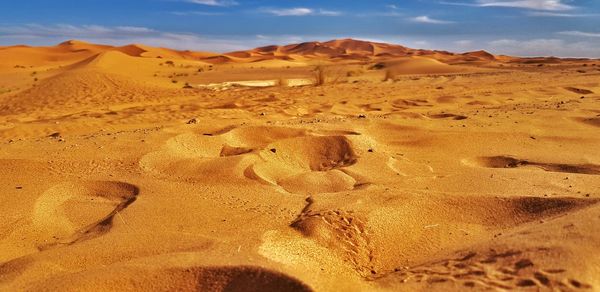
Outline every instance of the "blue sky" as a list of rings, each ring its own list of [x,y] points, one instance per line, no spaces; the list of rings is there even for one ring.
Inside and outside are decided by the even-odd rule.
[[[361,39],[397,43],[416,48],[428,48],[461,51],[484,49],[497,53],[517,55],[543,55],[600,57],[600,0],[347,0],[308,0],[300,1],[278,0],[37,0],[2,0],[0,4],[0,45],[28,44],[33,45],[52,45],[68,39],[78,39],[99,43],[116,44],[140,43],[183,49],[225,52],[272,44],[283,44],[306,41],[351,37]]]

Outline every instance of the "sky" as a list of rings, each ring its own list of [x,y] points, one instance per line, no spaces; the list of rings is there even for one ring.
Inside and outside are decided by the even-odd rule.
[[[53,45],[69,39],[75,39],[104,44],[121,45],[133,43],[199,51],[227,52],[274,44],[287,44],[308,41],[323,41],[341,38],[351,38],[399,44],[414,48],[437,49],[461,52],[484,49],[497,54],[527,56],[600,57],[600,0],[314,0],[293,1],[287,0],[1,0],[0,5],[0,46],[21,44],[34,45]]]

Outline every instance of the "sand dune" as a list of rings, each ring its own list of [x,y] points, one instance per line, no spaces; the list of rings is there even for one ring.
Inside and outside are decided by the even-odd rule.
[[[171,50],[136,44],[117,47],[70,41],[51,47],[0,47],[0,97],[0,258],[0,291],[148,291],[467,291],[471,290],[594,291],[600,289],[600,233],[598,229],[600,205],[599,102],[599,60],[509,57],[481,51],[462,53],[412,49],[395,45],[346,39],[259,48],[223,54]]]
[[[455,54],[450,52],[415,49],[408,48],[403,46],[350,39],[341,39],[324,42],[310,42],[281,46],[267,46],[245,51],[230,52],[220,56],[208,58],[213,62],[223,63],[248,62],[259,60],[278,59],[295,60],[299,61],[303,60],[322,61],[360,61],[383,60],[415,56],[419,56],[430,59],[450,63],[489,62],[498,61],[502,59],[484,51],[470,52],[462,54]],[[513,61],[518,58],[506,57],[502,61]]]

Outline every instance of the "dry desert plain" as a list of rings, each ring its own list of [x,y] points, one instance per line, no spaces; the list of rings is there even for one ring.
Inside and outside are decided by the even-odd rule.
[[[53,47],[0,47],[0,291],[446,291],[483,290],[587,291],[600,290],[600,60],[500,57],[483,51],[459,54],[347,39],[268,47],[225,54],[173,50],[136,45],[116,47],[69,41]]]

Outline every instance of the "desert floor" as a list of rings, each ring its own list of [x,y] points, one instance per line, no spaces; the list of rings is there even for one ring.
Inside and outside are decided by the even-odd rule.
[[[600,62],[475,67],[452,73],[418,74],[418,70],[385,77],[381,70],[369,70],[367,65],[338,65],[326,67],[322,86],[286,87],[281,78],[313,78],[314,66],[218,64],[200,70],[189,60],[166,67],[164,60],[133,58],[120,53],[107,53],[84,62],[40,63],[32,66],[0,67],[0,291],[38,290],[225,290],[246,289],[298,291],[390,291],[490,289],[591,290],[600,288]],[[263,88],[228,85],[200,86],[204,82],[272,79],[282,84]]]

